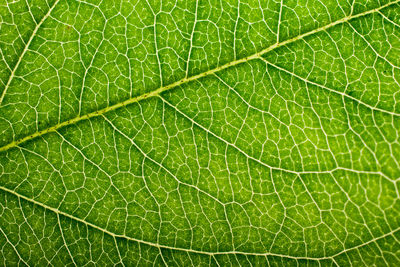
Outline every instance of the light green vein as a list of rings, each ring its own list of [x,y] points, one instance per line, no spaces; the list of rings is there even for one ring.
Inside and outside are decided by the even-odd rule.
[[[49,17],[52,11],[56,6],[59,1],[60,0],[56,0],[53,4],[49,9],[47,13],[43,17],[39,23],[37,24],[23,50],[19,58],[10,75],[6,85],[1,95],[0,96],[0,106],[9,87],[21,62],[29,47],[37,32],[46,19]]]
[[[191,253],[207,255],[211,256],[218,255],[235,255],[262,256],[264,257],[269,256],[273,256],[298,260],[310,260],[314,261],[327,260],[334,260],[334,258],[349,252],[353,250],[359,249],[370,244],[378,241],[394,234],[399,231],[400,231],[400,227],[392,230],[389,232],[377,237],[375,237],[368,241],[352,247],[350,247],[330,256],[320,257],[311,257],[293,256],[276,253],[267,252],[265,253],[256,253],[240,251],[226,251],[216,252],[202,251],[191,249],[182,248],[169,246],[135,238],[128,236],[114,233],[97,225],[82,219],[69,214],[56,208],[47,205],[25,196],[18,193],[13,190],[7,188],[0,185],[0,190],[14,196],[34,204],[40,207],[53,212],[58,215],[61,215],[66,217],[102,232],[115,238],[120,238],[161,249],[166,249],[186,252]]]
[[[279,47],[284,46],[306,37],[325,30],[334,26],[348,21],[352,19],[364,16],[378,11],[396,3],[400,3],[400,0],[396,0],[388,3],[378,8],[373,9],[354,15],[346,17],[321,27],[284,41],[276,43],[250,56],[236,60],[215,68],[193,76],[184,78],[171,84],[159,88],[149,93],[146,93],[139,96],[128,99],[124,101],[108,107],[80,116],[74,118],[55,125],[46,129],[39,131],[0,147],[0,152],[5,151],[27,141],[51,132],[54,132],[61,128],[78,122],[84,120],[99,116],[103,114],[120,108],[133,103],[136,103],[142,100],[152,97],[157,96],[161,93],[186,83],[197,80],[233,66],[255,59],[260,59],[262,55]]]

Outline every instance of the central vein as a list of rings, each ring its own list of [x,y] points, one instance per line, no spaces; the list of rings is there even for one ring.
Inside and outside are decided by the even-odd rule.
[[[352,19],[370,14],[396,3],[400,2],[400,0],[396,0],[378,8],[370,10],[354,15],[346,17],[334,22],[284,41],[276,43],[250,56],[230,62],[218,67],[190,77],[186,77],[173,83],[159,88],[151,92],[143,94],[139,96],[128,99],[124,101],[108,107],[83,115],[74,118],[55,125],[46,129],[34,133],[12,142],[0,148],[0,152],[5,151],[27,141],[43,135],[47,133],[54,132],[61,128],[78,122],[84,120],[99,116],[103,114],[120,108],[127,105],[152,97],[157,96],[163,92],[171,89],[183,84],[200,79],[200,78],[205,77],[220,71],[239,64],[247,62],[254,59],[259,59],[264,54],[279,47],[286,45],[311,35],[325,30],[336,25],[346,22]]]

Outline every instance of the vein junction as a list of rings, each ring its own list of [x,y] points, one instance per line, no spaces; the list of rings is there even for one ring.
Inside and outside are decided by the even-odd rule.
[[[265,60],[262,55],[277,48],[281,47],[302,39],[313,34],[324,31],[336,25],[344,23],[356,18],[364,16],[381,10],[400,1],[398,0],[386,4],[378,8],[354,15],[343,18],[334,22],[287,40],[280,42],[274,44],[253,55],[236,60],[215,68],[193,76],[184,78],[168,85],[161,87],[154,91],[137,96],[111,106],[92,112],[74,118],[60,123],[46,129],[34,133],[18,140],[16,140],[4,146],[0,147],[0,152],[5,151],[27,141],[51,132],[54,132],[63,127],[74,124],[80,121],[92,118],[120,108],[133,103],[159,95],[164,92],[189,82],[211,75],[228,68],[253,60],[260,59]],[[345,97],[350,97],[351,99],[366,105],[360,101],[348,95],[344,94]],[[370,107],[384,112],[388,111],[378,109],[375,107]],[[388,112],[392,115],[399,116],[399,114]],[[50,11],[54,8],[57,2],[56,1]],[[5,90],[4,91],[0,103],[4,96]],[[7,84],[8,85],[11,81],[11,77]],[[45,17],[41,22],[39,25],[44,21]],[[341,93],[331,90],[335,93]]]

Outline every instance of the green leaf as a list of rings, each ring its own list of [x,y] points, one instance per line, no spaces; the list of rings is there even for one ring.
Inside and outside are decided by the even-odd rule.
[[[60,0],[1,0],[0,5],[0,265],[127,265],[228,266],[247,265],[400,266],[400,1],[378,0],[281,1],[235,0],[224,1]]]

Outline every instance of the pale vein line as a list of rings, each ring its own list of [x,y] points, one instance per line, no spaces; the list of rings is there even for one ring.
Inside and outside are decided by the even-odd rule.
[[[177,178],[170,170],[161,163],[158,162],[151,157],[140,148],[133,139],[128,136],[117,128],[107,117],[103,116],[104,119],[113,129],[114,130],[120,134],[129,141],[130,141],[133,146],[147,159],[155,164],[165,171],[179,184],[181,184],[191,188],[193,188],[199,192],[204,194],[218,203],[223,206],[230,204],[231,204],[231,202],[227,203],[225,203],[220,200],[216,197],[192,184],[186,183]]]
[[[304,82],[324,89],[328,91],[348,98],[359,104],[363,105],[367,107],[372,110],[378,111],[389,114],[393,116],[400,116],[400,114],[379,108],[375,106],[372,106],[352,96],[340,91],[338,91],[326,86],[312,81],[302,77],[286,69],[272,63],[266,59],[262,57],[260,57],[266,64],[271,66],[292,76]]]
[[[157,96],[161,93],[186,83],[197,80],[233,66],[255,59],[260,59],[262,55],[279,47],[284,46],[311,35],[328,29],[334,26],[348,21],[352,19],[360,17],[376,12],[393,4],[400,2],[400,0],[396,0],[378,8],[369,10],[352,16],[345,17],[339,20],[295,37],[279,43],[276,43],[267,48],[266,48],[259,52],[247,57],[233,61],[221,66],[190,77],[186,77],[180,80],[165,86],[163,86],[151,92],[132,98],[126,100],[111,106],[80,116],[78,116],[72,119],[55,125],[41,131],[38,131],[32,134],[12,142],[0,148],[0,152],[7,150],[27,141],[43,135],[47,133],[56,131],[58,129],[71,124],[94,117],[96,117],[103,114],[120,108],[121,107],[152,97]],[[349,97],[348,95],[344,95]]]
[[[57,224],[58,224],[61,236],[66,249],[72,261],[75,265],[76,267],[77,265],[75,261],[74,258],[71,253],[67,243],[65,239],[61,224],[60,215],[61,214],[57,214],[57,218],[58,222]]]
[[[283,5],[283,0],[281,0],[280,7],[278,22],[277,29],[277,41],[279,44],[280,36],[279,38],[280,34],[280,30],[281,20]]]
[[[52,11],[56,6],[59,1],[60,0],[56,0],[52,6],[50,8],[47,13],[42,19],[36,26],[30,38],[26,44],[22,53],[19,58],[10,75],[7,83],[0,97],[0,105],[1,105],[7,90],[9,87],[21,62],[31,43],[34,38],[35,37],[38,30],[44,22],[50,15]]]
[[[121,265],[124,266],[125,266],[125,263],[124,263],[122,258],[121,255],[118,245],[117,241],[115,236],[113,237],[116,248],[116,250],[117,250]]]
[[[386,20],[390,23],[399,28],[400,28],[400,24],[399,24],[395,22],[389,18],[379,10],[377,12]]]
[[[9,240],[7,235],[4,232],[0,226],[0,231],[4,236],[6,240],[7,243],[12,247],[14,251],[17,255],[18,256],[20,261],[21,261],[27,266],[29,266],[25,260],[23,259],[15,245]]]
[[[330,170],[320,171],[322,170],[314,171],[297,171],[283,168],[270,165],[248,154],[243,150],[234,144],[226,140],[205,127],[184,113],[179,109],[161,96],[158,97],[169,106],[181,115],[188,120],[194,125],[195,125],[204,131],[227,145],[232,147],[247,158],[252,160],[260,164],[265,167],[275,170],[291,173],[296,175],[311,174],[331,174],[336,171],[341,170],[355,173],[360,174],[367,174],[378,175],[384,178],[395,185],[397,180],[392,179],[383,173],[379,171],[367,171],[350,169],[342,167],[335,167]]]
[[[288,258],[298,260],[312,260],[314,261],[330,259],[331,260],[336,257],[342,254],[362,247],[392,235],[397,232],[400,231],[400,227],[378,237],[372,239],[364,243],[343,250],[331,256],[321,257],[299,257],[281,254],[273,253],[255,253],[239,251],[228,251],[216,252],[202,251],[169,246],[156,243],[139,239],[124,235],[114,233],[106,229],[100,227],[94,224],[69,214],[60,210],[47,205],[25,196],[20,194],[19,193],[7,188],[0,185],[0,190],[6,192],[19,198],[27,201],[45,209],[53,212],[59,215],[62,215],[75,221],[82,223],[88,227],[90,227],[109,235],[115,238],[122,238],[131,241],[138,242],[138,243],[158,248],[159,249],[168,249],[178,251],[183,251],[183,252],[200,254],[212,256],[217,255],[235,255],[264,256],[275,256],[284,258]]]
[[[187,58],[186,73],[185,77],[187,77],[189,73],[189,69],[191,54],[193,47],[193,36],[194,38],[195,29],[198,18],[197,19],[198,13],[198,0],[196,0],[195,9],[195,16],[192,30],[190,40],[190,46],[188,56]]]

